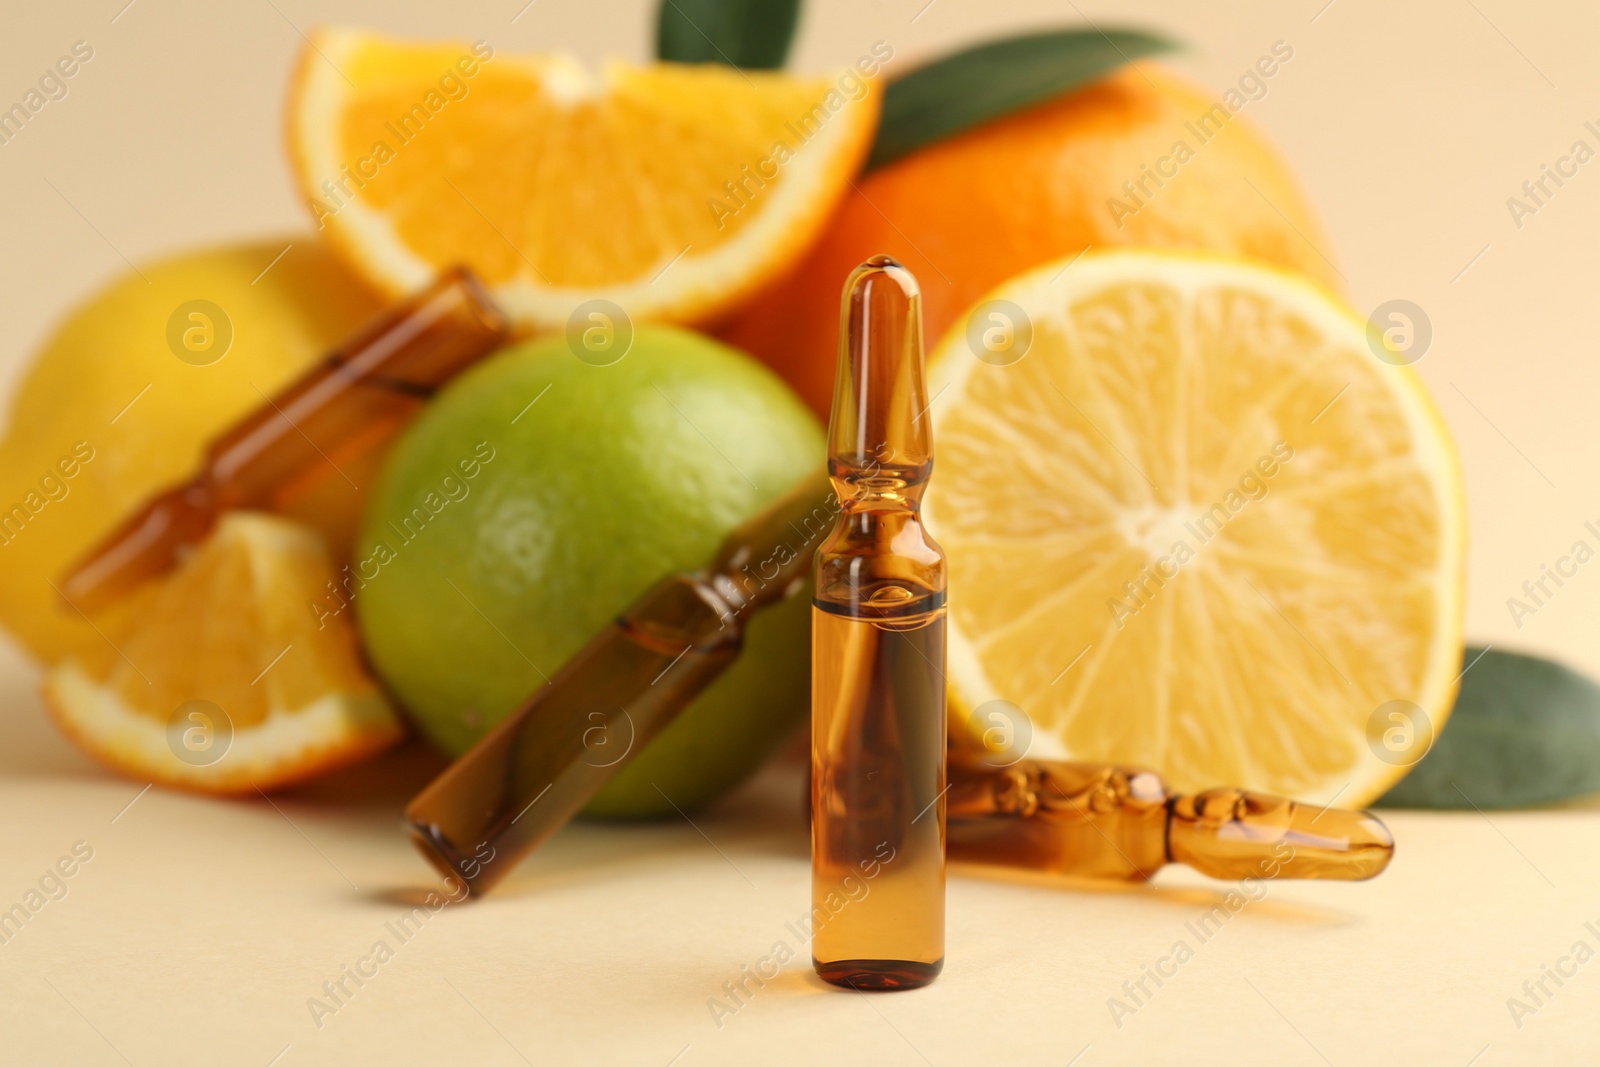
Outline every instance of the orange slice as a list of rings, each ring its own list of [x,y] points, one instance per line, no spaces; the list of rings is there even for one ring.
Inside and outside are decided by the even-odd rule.
[[[103,649],[63,661],[46,676],[44,702],[61,728],[92,757],[135,778],[204,792],[230,794],[278,788],[366,757],[400,738],[403,726],[361,663],[349,606],[341,607],[333,562],[317,534],[289,520],[241,511],[225,516],[211,536],[172,574],[144,593],[137,620],[108,636]]]
[[[1033,754],[1151,766],[1186,791],[1227,784],[1351,808],[1375,799],[1426,750],[1395,741],[1436,735],[1451,711],[1461,656],[1464,511],[1455,449],[1413,369],[1377,358],[1363,323],[1334,298],[1297,276],[1243,262],[1129,251],[1055,263],[1006,282],[947,334],[929,365],[939,459],[926,499],[926,521],[950,559],[950,684],[956,737],[974,734],[966,718],[1014,705],[1031,725]]]
[[[390,294],[414,290],[445,265],[464,261],[486,279],[509,314],[525,328],[564,328],[578,305],[597,299],[612,301],[633,318],[696,323],[713,318],[788,266],[810,245],[863,159],[876,128],[881,91],[855,70],[808,78],[710,65],[629,66],[611,61],[595,74],[567,54],[509,56],[484,43],[407,45],[344,29],[316,32],[294,76],[289,102],[289,144],[298,182],[314,214],[355,267]]]

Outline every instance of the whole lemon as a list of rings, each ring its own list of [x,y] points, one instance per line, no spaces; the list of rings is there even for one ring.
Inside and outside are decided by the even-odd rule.
[[[385,462],[356,543],[350,594],[373,665],[430,739],[457,755],[540,686],[592,635],[658,579],[705,565],[727,533],[821,463],[824,439],[815,419],[774,374],[741,353],[687,330],[640,326],[624,358],[600,367],[577,357],[563,337],[531,342],[498,355],[454,381],[400,438]],[[752,619],[742,657],[629,763],[588,807],[590,814],[645,817],[705,803],[739,781],[779,744],[808,709],[809,599],[797,596]],[[322,610],[345,610],[336,593]]]
[[[73,311],[42,347],[12,395],[5,435],[0,442],[0,622],[35,655],[48,662],[103,638],[53,591],[66,568],[153,492],[194,472],[209,439],[302,371],[376,310],[376,301],[315,238],[298,236],[192,252],[142,267],[112,282]],[[348,486],[325,495],[318,509],[325,533],[351,529],[360,501]]]

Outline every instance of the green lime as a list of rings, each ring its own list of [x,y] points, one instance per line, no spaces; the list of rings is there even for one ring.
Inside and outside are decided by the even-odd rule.
[[[353,562],[352,598],[371,661],[426,735],[451,754],[461,753],[540,685],[593,634],[660,577],[704,565],[731,528],[775,499],[822,461],[823,438],[815,419],[773,373],[735,350],[684,329],[640,326],[623,358],[604,365],[578,358],[564,337],[531,342],[500,354],[455,381],[396,442],[370,500]],[[587,808],[590,814],[629,817],[662,814],[703,804],[737,783],[759,764],[807,712],[809,599],[797,596],[753,619],[741,658],[623,769]]]

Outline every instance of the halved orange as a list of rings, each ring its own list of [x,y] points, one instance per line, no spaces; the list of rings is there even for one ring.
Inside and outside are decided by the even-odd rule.
[[[510,315],[526,329],[563,328],[578,305],[597,298],[612,301],[634,319],[699,323],[713,318],[795,261],[809,247],[864,157],[876,128],[881,91],[853,70],[806,78],[718,66],[608,63],[596,74],[567,54],[506,55],[485,44],[403,44],[348,30],[322,30],[313,35],[294,77],[289,100],[289,147],[302,194],[341,250],[369,280],[390,293],[410,292],[446,265],[463,261],[484,277]]]
[[[1054,263],[1003,283],[946,335],[929,364],[938,462],[926,499],[927,525],[948,552],[952,735],[973,734],[965,719],[997,699],[1026,713],[1036,755],[1149,766],[1186,791],[1227,784],[1348,807],[1374,800],[1426,750],[1392,743],[1407,728],[1419,741],[1445,726],[1460,670],[1465,516],[1455,449],[1414,371],[1376,356],[1365,325],[1335,298],[1297,275],[1233,260],[1150,252],[1117,252]]]
[[[170,575],[145,592],[137,618],[108,636],[101,649],[65,660],[50,671],[44,683],[45,704],[61,728],[92,757],[133,777],[208,793],[233,794],[278,788],[372,755],[402,737],[402,724],[360,660],[347,588],[340,587],[333,562],[318,535],[295,522],[258,513],[226,514],[210,537]]]

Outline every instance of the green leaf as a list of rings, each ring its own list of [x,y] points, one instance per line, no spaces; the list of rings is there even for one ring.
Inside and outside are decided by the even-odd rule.
[[[778,69],[784,67],[798,19],[801,0],[662,0],[657,19],[657,57],[664,61],[684,63],[716,63],[750,69]]]
[[[1525,655],[1467,648],[1463,663],[1468,665],[1452,715],[1430,749],[1405,778],[1379,800],[1377,806],[1393,808],[1497,809],[1544,804],[1600,791],[1600,686],[1559,664]]]
[[[930,63],[887,84],[880,127],[866,168],[871,169],[892,161],[920,147],[1082,85],[1138,58],[1171,50],[1178,47],[1168,39],[1133,30],[1073,30],[1015,37],[981,45]]]

